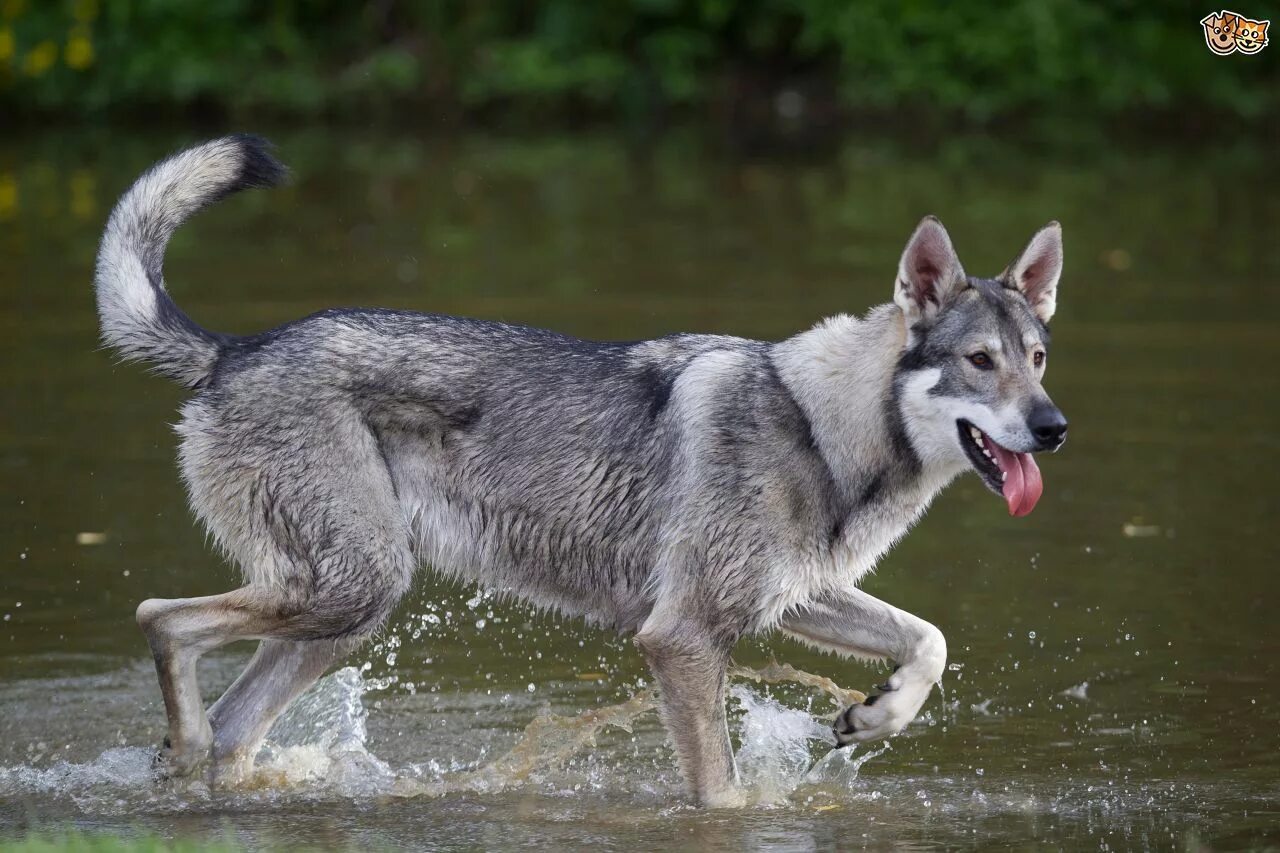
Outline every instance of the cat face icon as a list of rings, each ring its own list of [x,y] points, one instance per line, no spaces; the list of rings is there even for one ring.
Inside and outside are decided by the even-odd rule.
[[[1269,27],[1269,21],[1257,21],[1241,17],[1237,17],[1235,36],[1236,47],[1241,53],[1250,54],[1259,52],[1267,43],[1267,31]]]

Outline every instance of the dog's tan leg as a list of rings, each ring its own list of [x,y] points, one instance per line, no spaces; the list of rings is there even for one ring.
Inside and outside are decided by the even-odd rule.
[[[358,645],[358,639],[300,641],[264,640],[243,672],[207,713],[213,730],[213,758],[221,773],[224,767],[235,774],[250,771],[256,753],[272,724],[287,706],[318,679],[333,663]]]
[[[269,636],[286,622],[273,594],[247,587],[226,594],[196,598],[164,600],[151,598],[138,606],[137,620],[148,640],[155,662],[169,725],[169,736],[157,759],[162,770],[172,775],[188,775],[208,758],[213,741],[213,733],[203,707],[197,680],[196,663],[203,654],[235,640]]]
[[[730,649],[700,633],[669,631],[651,617],[635,639],[646,658],[658,685],[662,720],[674,745],[679,765],[692,795],[703,805],[711,807],[736,807],[744,804],[745,798],[740,788],[728,731],[725,705],[727,672]]]

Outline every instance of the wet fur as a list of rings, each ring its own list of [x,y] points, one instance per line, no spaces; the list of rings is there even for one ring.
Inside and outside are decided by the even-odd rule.
[[[695,796],[713,806],[740,802],[724,718],[724,675],[730,649],[740,636],[778,628],[830,652],[902,663],[882,701],[851,709],[844,722],[851,740],[884,737],[909,722],[943,670],[946,643],[935,627],[858,591],[855,585],[966,463],[923,439],[908,420],[934,396],[967,393],[953,364],[954,336],[985,327],[1021,348],[1025,330],[1042,327],[1018,287],[996,281],[957,279],[954,293],[933,292],[928,318],[885,304],[861,319],[840,315],[780,344],[696,333],[630,343],[584,341],[540,329],[432,314],[376,310],[328,310],[259,335],[237,339],[203,330],[173,305],[160,275],[164,244],[176,226],[207,203],[242,188],[274,184],[285,174],[260,139],[231,136],[179,154],[153,168],[123,197],[106,228],[96,280],[104,339],[127,359],[144,360],[193,390],[179,423],[181,469],[194,510],[244,576],[244,588],[220,597],[145,601],[137,614],[155,655],[171,731],[160,762],[167,773],[191,773],[211,755],[216,766],[249,762],[272,719],[334,660],[381,625],[420,566],[632,634],[653,668],[681,766]],[[206,717],[195,682],[194,660],[211,648],[245,637],[264,640],[258,657]],[[940,373],[921,403],[912,378]],[[990,390],[992,405],[1013,392]]]

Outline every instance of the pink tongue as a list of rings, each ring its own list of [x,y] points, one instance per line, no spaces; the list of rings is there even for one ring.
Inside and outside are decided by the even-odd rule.
[[[1007,503],[1010,516],[1025,516],[1033,510],[1043,491],[1043,484],[1037,463],[1030,454],[1012,452],[988,440],[986,444],[993,454],[999,467],[1006,475],[1002,491]]]

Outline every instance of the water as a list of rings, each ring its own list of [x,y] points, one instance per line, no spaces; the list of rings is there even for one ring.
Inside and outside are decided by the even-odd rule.
[[[806,155],[748,155],[686,130],[639,147],[604,133],[517,139],[488,134],[443,139],[331,131],[276,135],[297,179],[287,190],[235,199],[178,234],[167,271],[177,301],[208,327],[253,332],[329,305],[378,305],[501,318],[598,338],[635,338],[684,329],[780,338],[834,311],[859,311],[888,297],[899,249],[922,212],[941,215],[971,272],[996,273],[1040,223],[1062,220],[1068,254],[1047,385],[1073,424],[1068,448],[1042,462],[1047,492],[1032,517],[1015,520],[971,478],[954,485],[865,585],[871,592],[937,623],[949,638],[951,666],[921,719],[885,749],[830,754],[818,738],[834,703],[809,687],[736,682],[732,707],[742,766],[759,803],[736,814],[708,814],[685,806],[670,753],[652,713],[600,731],[574,752],[578,729],[552,726],[523,763],[501,763],[536,718],[610,707],[646,690],[645,671],[629,642],[423,577],[384,632],[278,725],[256,775],[229,791],[197,782],[153,786],[145,766],[164,729],[158,690],[131,612],[141,598],[224,592],[235,580],[191,523],[173,463],[176,388],[97,352],[89,280],[98,231],[113,199],[158,154],[198,137],[173,133],[52,133],[0,140],[0,837],[60,826],[270,843],[506,849],[523,845],[803,850],[851,846],[1238,847],[1280,843],[1280,641],[1274,626],[1276,322],[1280,317],[1277,170],[1267,147],[1240,142],[1180,150],[1165,143],[1040,145],[958,136],[926,151],[906,141],[856,137]],[[758,666],[771,657],[865,690],[885,674],[774,638],[742,644],[737,659]],[[211,701],[251,651],[234,646],[209,658],[201,675]]]

